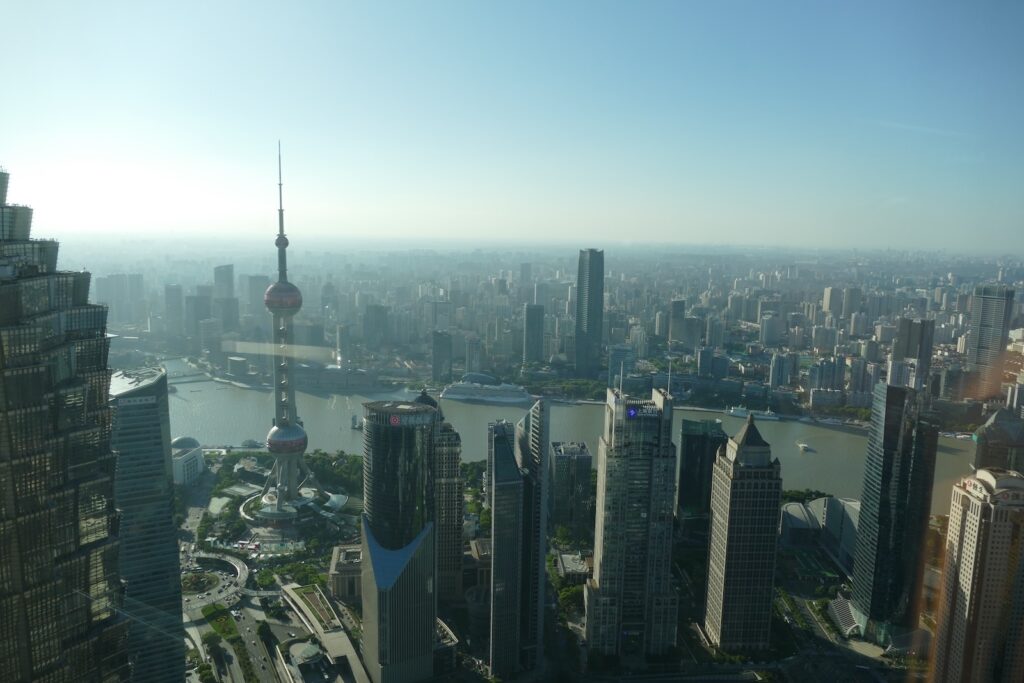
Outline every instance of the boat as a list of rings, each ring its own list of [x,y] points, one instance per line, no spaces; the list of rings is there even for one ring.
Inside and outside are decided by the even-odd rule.
[[[800,442],[796,444],[801,452],[813,452],[813,450],[809,444]]]
[[[752,414],[757,419],[763,421],[778,421],[782,419],[777,414],[770,410],[765,411],[755,410],[750,410],[741,406],[733,406],[726,411],[727,414],[733,417],[745,418]]]
[[[466,373],[460,382],[448,385],[440,394],[441,399],[474,403],[505,405],[527,405],[533,401],[533,396],[521,386],[498,382],[495,378],[479,373]]]

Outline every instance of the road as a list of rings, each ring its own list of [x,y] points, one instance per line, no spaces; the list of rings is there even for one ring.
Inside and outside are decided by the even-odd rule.
[[[237,613],[239,617],[236,621],[237,627],[242,638],[257,675],[261,683],[278,683],[279,681],[272,658],[261,638],[256,634],[260,620],[254,617],[250,609],[246,608],[240,608]]]

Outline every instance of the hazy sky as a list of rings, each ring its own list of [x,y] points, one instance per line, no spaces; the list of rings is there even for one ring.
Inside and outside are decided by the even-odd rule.
[[[0,163],[13,174],[9,200],[36,207],[35,233],[55,236],[130,232],[236,235],[245,241],[266,239],[276,226],[276,140],[282,139],[289,234],[364,239],[546,239],[597,247],[623,240],[712,243],[897,246],[1021,251],[1024,208],[1024,2],[583,2],[579,3],[409,2],[0,2],[4,54],[0,106]]]

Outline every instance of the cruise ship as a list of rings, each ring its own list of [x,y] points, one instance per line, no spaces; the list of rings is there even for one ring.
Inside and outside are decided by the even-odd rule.
[[[480,373],[466,373],[459,382],[448,385],[440,394],[440,398],[463,402],[506,405],[526,405],[532,402],[533,398],[522,386],[499,382],[493,377]]]
[[[763,421],[777,421],[781,420],[779,415],[770,410],[766,411],[753,410],[749,410],[744,407],[738,406],[734,406],[725,411],[728,415],[735,417],[744,418],[751,414],[757,419]]]

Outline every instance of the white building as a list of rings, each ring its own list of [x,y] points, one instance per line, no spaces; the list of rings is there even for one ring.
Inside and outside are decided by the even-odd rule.
[[[198,441],[191,437],[177,437],[171,443],[173,480],[175,485],[189,485],[206,471],[206,466],[202,449]]]

